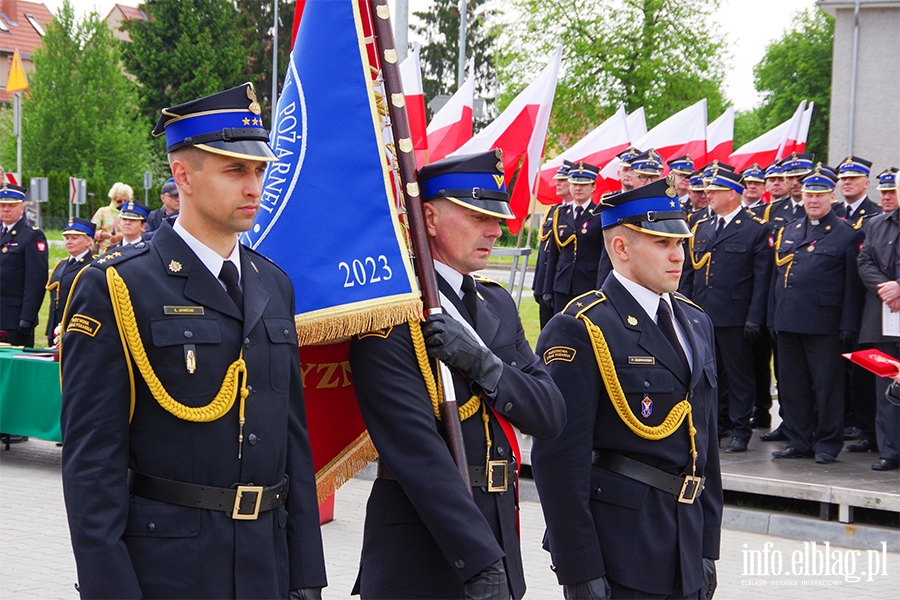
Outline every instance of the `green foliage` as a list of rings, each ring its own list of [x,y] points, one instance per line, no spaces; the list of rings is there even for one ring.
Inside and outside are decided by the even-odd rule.
[[[763,99],[758,109],[758,121],[761,128],[758,135],[790,118],[803,98],[815,102],[806,149],[822,157],[827,156],[832,64],[834,36],[834,19],[819,8],[815,7],[796,13],[791,28],[781,39],[770,44],[762,60],[754,69],[754,82]]]
[[[459,21],[458,0],[435,0],[429,10],[412,13],[421,23],[411,23],[411,30],[424,39],[420,51],[423,73],[423,91],[427,103],[437,95],[452,95],[458,88]],[[499,14],[495,9],[488,7],[488,0],[467,0],[466,52],[467,62],[474,65],[476,95],[490,103],[495,97],[497,85],[496,74],[496,56],[495,47],[498,31],[494,23]],[[476,131],[491,121],[495,115],[491,115],[483,122],[475,121]],[[429,120],[432,115],[429,107]]]
[[[716,38],[712,15],[720,0],[515,0],[517,19],[506,28],[501,39],[500,84],[507,90],[498,103],[504,106],[537,74],[559,43],[563,46],[563,66],[555,97],[551,125],[553,133],[571,144],[612,114],[622,102],[629,112],[644,106],[648,127],[652,127],[676,112],[706,97],[709,115],[720,114],[726,106],[722,91],[725,49],[723,42]]]
[[[248,73],[248,80],[254,83],[264,119],[268,123],[272,108],[272,82],[273,6],[272,1],[246,0],[237,0],[237,5],[245,31],[244,47],[249,54]],[[279,0],[278,11],[279,22],[278,31],[278,73],[277,78],[279,94],[286,73],[290,58],[292,28],[296,4],[294,0]]]
[[[91,13],[81,21],[77,21],[70,1],[66,0],[54,20],[48,25],[41,45],[33,54],[34,70],[29,77],[29,88],[23,99],[23,178],[26,183],[30,177],[45,176],[50,178],[51,202],[44,207],[48,214],[67,214],[68,176],[87,178],[89,191],[103,196],[115,180],[137,182],[140,188],[141,173],[154,163],[148,145],[149,123],[138,115],[136,85],[123,73],[120,52],[109,28],[97,13]],[[2,163],[11,169],[15,166],[16,139],[11,135],[12,121],[9,110],[0,119]]]
[[[758,107],[744,111],[736,111],[735,115],[733,148],[737,149],[748,142],[765,133],[767,129],[761,120]]]
[[[143,7],[151,19],[127,21],[125,27],[133,42],[124,46],[125,65],[140,83],[140,106],[145,117],[154,121],[163,107],[172,106],[240,85],[248,79],[249,49],[244,45],[251,35],[243,17],[239,14],[234,2],[226,0],[148,0]]]

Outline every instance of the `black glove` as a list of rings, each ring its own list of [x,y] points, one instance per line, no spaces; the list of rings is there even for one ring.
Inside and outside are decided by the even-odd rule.
[[[448,315],[442,314],[432,314],[427,317],[422,329],[428,355],[444,362],[448,365],[458,369],[481,386],[485,390],[491,392],[497,389],[503,368],[503,362],[488,349],[480,344],[462,324]]]
[[[34,326],[31,321],[25,320],[20,320],[19,322],[18,329],[21,330],[30,330],[34,329]]]
[[[563,591],[564,598],[568,600],[606,600],[610,598],[611,594],[611,589],[606,578],[602,577],[582,583],[569,585],[565,585]]]
[[[857,334],[855,332],[845,331],[839,331],[839,337],[841,345],[846,349],[852,349],[852,347],[856,345],[857,338]]]
[[[289,596],[289,600],[321,600],[322,597],[321,588],[302,588],[300,589],[291,590]]]
[[[490,565],[468,580],[464,585],[464,600],[510,600],[509,586],[502,558]]]
[[[553,304],[553,294],[551,293],[544,293],[542,297],[543,303],[547,306],[552,308]]]
[[[761,326],[758,324],[749,321],[745,323],[743,332],[743,336],[746,340],[753,341],[757,341],[761,336]]]
[[[713,597],[717,587],[717,577],[715,561],[708,558],[702,558],[702,567],[704,583],[700,590],[699,595],[700,600],[711,600]]]

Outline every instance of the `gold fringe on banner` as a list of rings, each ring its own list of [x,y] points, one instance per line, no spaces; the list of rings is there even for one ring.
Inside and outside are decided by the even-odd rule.
[[[398,300],[393,301],[383,298],[371,302],[377,305],[360,306],[361,303],[336,307],[295,316],[295,323],[300,347],[348,338],[355,335],[394,326],[412,320],[421,320],[423,313],[422,301],[419,297],[411,298],[407,295]]]
[[[378,454],[369,436],[368,431],[364,431],[359,437],[342,452],[316,473],[316,480],[318,503],[321,504],[339,488],[372,461],[378,458]]]

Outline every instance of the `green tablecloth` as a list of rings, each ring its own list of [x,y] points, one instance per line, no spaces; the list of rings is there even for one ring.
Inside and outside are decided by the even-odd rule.
[[[59,373],[59,363],[18,358],[14,356],[23,352],[19,349],[1,348],[0,353],[0,432],[31,437],[58,442],[61,441],[60,420],[61,395]]]

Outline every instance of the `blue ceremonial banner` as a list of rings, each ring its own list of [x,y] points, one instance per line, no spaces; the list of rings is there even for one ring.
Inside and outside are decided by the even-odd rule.
[[[242,236],[242,242],[268,256],[288,273],[296,289],[296,320],[301,346],[393,325],[421,315],[421,303],[402,228],[395,208],[388,165],[356,0],[307,0],[303,13],[269,141],[279,160],[270,164],[265,176],[260,210],[253,228]]]

